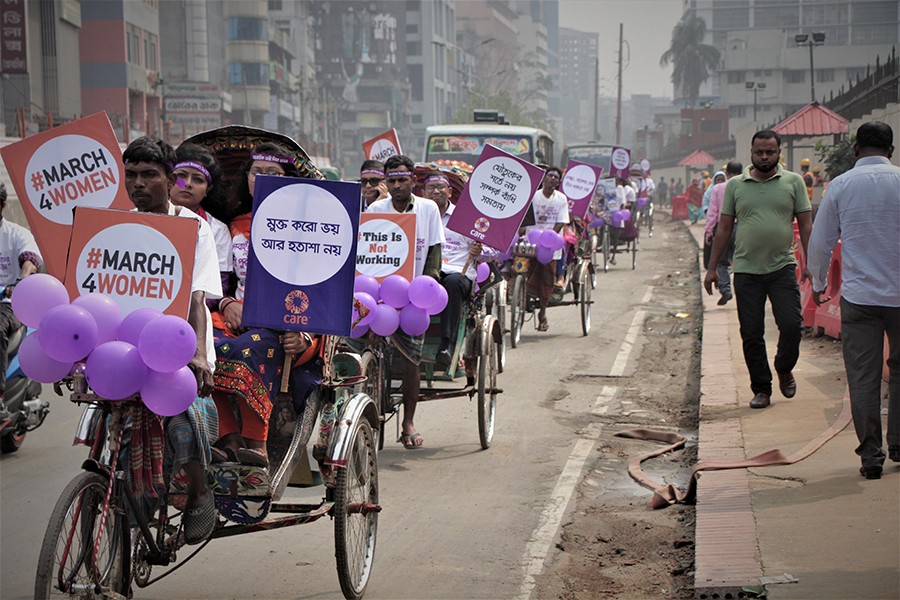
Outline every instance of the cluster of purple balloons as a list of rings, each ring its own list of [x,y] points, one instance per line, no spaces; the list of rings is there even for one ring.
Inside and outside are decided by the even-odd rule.
[[[151,411],[163,416],[174,416],[186,410],[197,396],[196,377],[187,365],[197,350],[197,338],[187,320],[149,308],[138,309],[123,317],[119,307],[109,296],[93,293],[81,296],[70,303],[67,290],[59,280],[47,274],[34,274],[24,279],[15,287],[12,297],[12,308],[19,321],[36,330],[25,338],[20,347],[18,357],[23,372],[32,379],[45,383],[53,383],[68,376],[75,364],[84,361],[84,371],[89,385],[99,396],[111,400],[125,399],[139,392],[144,403]]]
[[[447,293],[443,286],[432,277],[423,275],[416,277],[411,281],[400,275],[390,275],[379,284],[375,278],[367,275],[357,275],[354,287],[354,299],[367,310],[362,318],[354,302],[351,337],[356,338],[362,337],[370,330],[381,336],[387,336],[396,332],[398,328],[410,336],[418,336],[426,331],[430,323],[430,316],[438,314],[446,307],[448,300]]]
[[[610,216],[610,221],[613,226],[618,228],[622,226],[623,223],[631,219],[631,211],[627,209],[620,209],[622,210],[613,211]]]
[[[552,229],[532,229],[527,236],[529,242],[537,246],[536,251],[536,258],[541,264],[546,264],[553,260],[553,254],[558,250],[562,249],[565,243],[564,239],[559,233]]]
[[[644,197],[638,197],[636,200],[637,207],[640,211],[641,210],[645,207],[648,201],[648,198]]]

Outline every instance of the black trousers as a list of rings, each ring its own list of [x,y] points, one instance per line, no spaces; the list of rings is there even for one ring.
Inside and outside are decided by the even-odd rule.
[[[772,395],[772,374],[768,363],[765,340],[765,302],[769,299],[779,334],[776,356],[774,362],[775,370],[780,373],[792,371],[799,359],[799,349],[802,333],[802,317],[799,288],[796,276],[796,265],[789,265],[773,273],[763,274],[734,273],[734,284],[744,357],[749,372],[753,394],[762,393]]]
[[[8,359],[7,355],[9,338],[21,327],[21,323],[14,314],[10,303],[0,303],[0,400],[5,390],[6,378],[6,373],[8,365]]]
[[[458,329],[464,299],[470,293],[472,282],[461,273],[441,273],[441,282],[448,294],[448,303],[445,309],[441,314],[441,349],[445,349],[444,343],[451,344],[455,341]],[[446,349],[450,348],[449,344]]]
[[[859,442],[856,453],[860,456],[862,467],[881,467],[885,459],[885,453],[882,446],[881,381],[884,360],[883,356],[884,336],[888,337],[890,352],[888,359],[889,377],[889,399],[887,425],[887,446],[900,446],[900,307],[856,305],[841,297],[841,341],[848,382],[854,426]]]

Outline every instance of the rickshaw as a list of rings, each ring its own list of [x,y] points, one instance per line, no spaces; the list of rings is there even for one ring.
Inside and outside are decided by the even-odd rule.
[[[502,310],[503,305],[498,299],[497,287],[503,283],[503,277],[494,265],[490,265],[491,272],[488,279],[474,286],[464,305],[456,334],[449,368],[443,371],[435,368],[435,360],[440,340],[440,315],[433,316],[425,337],[420,364],[420,376],[425,383],[424,390],[420,390],[418,402],[463,397],[477,400],[479,439],[482,449],[488,449],[493,439],[497,397],[503,391],[497,385],[497,374],[502,372],[505,364],[505,344],[501,322],[491,311]],[[365,379],[357,389],[373,399],[379,408],[380,428],[378,439],[379,451],[384,445],[388,421],[396,417],[397,438],[400,432],[399,414],[402,406],[402,388],[392,386],[391,355],[394,350],[389,339],[370,333],[353,346],[364,345],[361,355],[362,371]],[[413,191],[420,193],[425,177],[434,170],[439,170],[446,175],[453,192],[451,202],[456,199],[464,186],[468,174],[459,168],[435,163],[421,164],[415,166],[416,185]],[[453,384],[465,376],[465,384]],[[438,388],[436,382],[443,383]]]
[[[592,291],[596,285],[595,270],[592,258],[594,252],[595,238],[579,219],[575,221],[576,243],[574,247],[574,259],[568,263],[565,270],[565,282],[561,290],[554,290],[550,297],[548,308],[560,306],[579,306],[582,334],[587,337],[591,328]],[[538,298],[528,293],[527,282],[528,275],[533,265],[532,261],[536,261],[537,249],[535,245],[522,240],[513,245],[513,251],[510,304],[510,341],[513,348],[517,347],[521,340],[522,329],[526,320],[532,320],[536,329],[538,324],[534,316],[535,311],[539,306]],[[570,288],[574,298],[569,301],[563,299]]]
[[[142,403],[138,394],[115,402],[100,397],[89,388],[83,362],[53,388],[61,396],[67,388],[72,402],[85,406],[74,441],[90,448],[82,470],[65,488],[52,512],[39,554],[34,598],[131,598],[133,585],[143,588],[173,573],[214,539],[308,523],[327,516],[334,520],[335,552],[339,582],[346,599],[362,598],[372,571],[380,505],[378,485],[376,438],[380,425],[379,407],[369,396],[354,389],[364,380],[360,355],[339,351],[337,336],[323,336],[320,347],[324,378],[289,428],[277,422],[278,412],[273,410],[270,429],[277,432],[268,441],[269,469],[224,462],[211,464],[206,471],[217,510],[216,525],[211,537],[189,552],[185,546],[183,519],[186,502],[186,476],[178,470],[152,495],[134,492],[132,448],[149,458],[147,445],[140,442],[155,417]],[[290,149],[303,176],[321,177],[301,148],[287,136],[241,126],[229,126],[201,134],[189,140],[209,147],[231,171],[258,142],[275,140]],[[308,504],[281,500],[288,487],[306,488],[323,486],[322,501]],[[307,447],[312,438],[311,452],[320,467],[315,472],[310,468]],[[288,390],[290,369],[285,369],[280,392]]]

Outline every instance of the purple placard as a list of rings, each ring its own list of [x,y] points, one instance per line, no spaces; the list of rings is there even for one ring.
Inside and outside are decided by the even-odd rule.
[[[615,177],[619,177],[627,179],[629,176],[629,169],[631,162],[631,152],[628,148],[613,146],[610,159],[610,167],[609,176]]]
[[[566,168],[566,173],[559,187],[568,200],[570,217],[584,218],[587,212],[603,170],[602,167],[589,164],[570,159]]]
[[[507,249],[518,234],[518,229],[544,174],[543,169],[491,145],[486,145],[459,199],[447,225],[449,229],[496,249]]]

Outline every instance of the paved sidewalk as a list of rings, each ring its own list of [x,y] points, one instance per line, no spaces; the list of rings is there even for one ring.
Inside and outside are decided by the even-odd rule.
[[[761,578],[797,579],[794,583],[767,583],[766,588],[771,599],[900,599],[900,463],[886,462],[882,480],[866,480],[858,473],[860,462],[854,451],[857,444],[852,423],[808,458],[792,465],[710,472],[699,478],[697,507],[695,585],[697,599],[740,598],[741,586],[758,586]],[[723,307],[717,307],[718,293],[708,297],[703,291],[704,318],[699,445],[699,460],[738,460],[777,448],[789,456],[828,429],[841,413],[846,386],[840,343],[829,338],[803,338],[799,363],[794,372],[799,392],[791,401],[782,397],[775,386],[772,405],[763,411],[748,408],[752,394],[743,358],[734,300]],[[770,361],[774,358],[777,330],[769,312],[766,335]],[[689,226],[699,245],[702,225]]]

